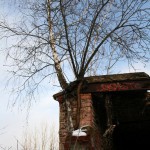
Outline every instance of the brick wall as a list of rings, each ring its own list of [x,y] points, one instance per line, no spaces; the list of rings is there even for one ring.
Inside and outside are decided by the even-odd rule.
[[[129,92],[116,92],[109,94],[111,100],[113,105],[113,114],[112,121],[116,126],[114,134],[111,138],[102,136],[107,129],[107,120],[106,107],[104,102],[106,94],[98,93],[91,95],[90,93],[86,94],[80,94],[81,105],[80,114],[80,122],[79,127],[87,126],[92,127],[87,131],[88,135],[85,137],[73,137],[68,131],[67,112],[64,95],[58,96],[57,99],[59,101],[60,111],[60,128],[59,132],[60,142],[60,146],[59,150],[72,150],[76,142],[84,149],[93,150],[100,150],[104,149],[113,150],[109,147],[121,147],[122,150],[124,146],[129,145],[130,142],[128,140],[132,131],[136,139],[140,141],[140,136],[139,138],[135,136],[134,132],[139,136],[144,134],[145,137],[150,133],[149,127],[150,123],[150,105],[148,105],[149,101],[149,95],[145,97],[146,91],[131,91]],[[73,121],[73,125],[76,126],[77,106],[77,102],[76,97],[72,97],[68,98],[70,102],[72,112],[71,114]],[[122,142],[126,145],[122,146],[119,141],[121,136],[124,136],[124,140]],[[108,146],[108,141],[110,146]],[[146,141],[146,138],[143,140]]]
[[[92,97],[90,93],[86,94],[80,94],[81,105],[80,114],[80,122],[79,127],[88,126],[88,130],[87,135],[86,137],[72,137],[70,133],[69,132],[67,124],[68,124],[67,115],[67,111],[65,101],[63,96],[60,96],[57,98],[59,102],[60,110],[60,125],[59,134],[60,146],[60,150],[69,150],[71,146],[73,146],[75,143],[76,142],[80,143],[80,145],[84,145],[85,148],[87,145],[90,150],[94,149],[95,146],[99,147],[101,146],[98,146],[100,141],[99,134],[100,136],[99,132],[96,127],[94,121],[94,113],[92,101]],[[70,102],[72,112],[71,115],[73,120],[73,124],[74,126],[76,125],[77,107],[77,101],[75,97],[71,97],[68,99]]]

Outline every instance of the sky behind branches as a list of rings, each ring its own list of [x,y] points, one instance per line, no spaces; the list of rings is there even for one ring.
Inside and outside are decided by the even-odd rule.
[[[60,89],[53,85],[57,85],[57,81],[52,81],[53,83],[51,86],[50,83],[46,83],[46,81],[43,85],[44,89],[39,91],[40,97],[40,99],[36,99],[36,102],[33,101],[33,104],[30,110],[28,120],[26,119],[27,115],[27,111],[26,107],[22,104],[19,108],[18,106],[20,105],[14,105],[16,106],[12,107],[12,97],[9,98],[10,93],[8,87],[5,88],[7,79],[7,72],[6,74],[7,67],[3,65],[5,65],[5,54],[4,52],[0,52],[0,83],[1,81],[0,90],[0,96],[1,94],[0,103],[0,145],[4,147],[8,147],[13,146],[15,150],[16,142],[15,138],[20,139],[24,130],[28,127],[34,128],[35,126],[38,128],[42,122],[46,122],[49,125],[54,122],[56,122],[57,127],[58,125],[59,113],[59,109],[58,102],[54,101],[52,95],[60,91]],[[140,72],[145,72],[150,75],[150,63],[149,63],[145,66],[144,64],[136,62],[134,66],[135,70],[132,68],[128,68],[127,62],[121,61],[116,64],[110,73],[117,73]],[[16,10],[14,11],[13,7],[10,6],[8,12],[8,8],[4,7],[4,1],[0,1],[0,14],[5,11],[7,12],[9,21],[10,22],[20,17]],[[14,42],[12,41],[8,41],[7,43],[2,40],[0,40],[0,49],[1,49],[9,45],[9,42]],[[69,69],[68,71],[66,74],[69,74]],[[2,4],[1,2],[3,2],[3,6]],[[100,73],[103,74],[103,72]]]
[[[16,139],[21,140],[24,132],[28,130],[32,130],[36,128],[38,129],[41,128],[41,124],[46,123],[49,127],[53,124],[57,125],[54,127],[58,128],[59,110],[59,106],[58,102],[54,100],[52,96],[60,90],[59,88],[55,86],[48,90],[39,94],[39,100],[36,99],[36,100],[33,104],[30,109],[29,114],[28,114],[26,106],[20,106],[16,104],[13,108],[12,103],[12,96],[10,96],[10,90],[6,85],[8,77],[7,71],[7,67],[5,65],[5,56],[3,52],[0,52],[0,84],[0,114],[0,145],[4,148],[8,148],[12,146],[13,148],[10,150],[16,150],[16,146],[17,142]],[[2,44],[0,41],[0,45],[2,46]]]
[[[52,95],[60,91],[60,88],[58,88],[54,86],[50,89],[43,93],[40,93],[40,100],[37,100],[31,107],[28,119],[28,124],[27,121],[27,111],[25,107],[23,108],[24,107],[19,108],[17,104],[13,107],[12,108],[11,101],[11,96],[9,99],[9,93],[10,95],[8,88],[5,88],[6,84],[6,75],[7,77],[6,67],[2,65],[4,65],[4,55],[0,55],[0,69],[1,67],[0,74],[0,83],[1,81],[0,89],[0,96],[1,94],[0,103],[0,133],[1,131],[0,140],[0,145],[5,147],[16,146],[16,139],[22,140],[21,139],[24,131],[29,128],[40,128],[41,124],[41,123],[45,122],[49,125],[53,124],[51,123],[56,123],[57,128],[58,127],[59,117],[59,105],[57,101],[54,101]],[[119,65],[114,68],[114,74],[118,72],[115,69],[120,70],[118,73],[122,73],[135,72],[131,69],[130,71],[129,69],[124,63],[120,63]],[[137,68],[136,72],[144,72],[150,75],[150,63],[145,67],[144,68],[143,64],[138,63],[134,66]]]

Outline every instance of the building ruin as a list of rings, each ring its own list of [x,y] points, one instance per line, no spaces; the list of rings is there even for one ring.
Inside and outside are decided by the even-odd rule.
[[[64,91],[58,93],[54,95],[54,99],[59,102],[60,110],[60,120],[59,138],[60,142],[59,149],[62,150],[128,150],[139,149],[146,150],[146,148],[150,146],[149,138],[150,134],[150,93],[147,91],[150,90],[150,79],[149,75],[143,72],[139,72],[135,73],[118,74],[110,75],[96,76],[90,77],[86,77],[81,81],[76,81],[72,82],[68,88]],[[66,99],[70,106],[70,110],[68,112],[67,109],[68,105],[66,103]],[[78,134],[77,135],[73,134],[75,130]],[[70,129],[72,122],[73,130]]]

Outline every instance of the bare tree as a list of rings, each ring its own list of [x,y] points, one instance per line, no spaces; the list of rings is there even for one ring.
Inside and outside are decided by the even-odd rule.
[[[2,135],[6,133],[5,129],[8,127],[6,126],[2,127],[0,129],[0,135]]]
[[[0,136],[6,133],[5,132],[4,130],[8,127],[6,126],[1,128],[0,129]],[[0,150],[11,150],[13,148],[11,147],[5,147],[0,145]]]
[[[62,89],[64,90],[68,89],[69,83],[73,80],[78,80],[82,82],[82,80],[85,76],[95,74],[101,74],[102,69],[101,66],[105,67],[108,74],[115,63],[121,59],[127,59],[130,65],[135,61],[140,61],[145,62],[149,60],[150,46],[150,36],[149,32],[150,26],[150,4],[149,0],[71,0],[26,0],[22,1],[18,0],[13,0],[15,1],[13,9],[18,12],[18,16],[15,22],[7,20],[7,16],[5,14],[1,14],[0,21],[0,38],[5,39],[9,42],[12,42],[6,47],[7,57],[11,63],[10,71],[14,80],[13,81],[13,89],[17,94],[18,97],[27,95],[29,104],[30,105],[31,100],[39,87],[44,81],[48,82],[51,78],[56,76]],[[109,59],[109,62],[105,64],[102,62],[107,62]]]
[[[17,150],[58,150],[59,143],[58,138],[58,133],[57,129],[56,124],[52,124],[50,127],[46,124],[43,124],[39,127],[41,128],[36,128],[29,130],[31,131],[27,130],[23,133],[23,136],[21,140],[16,139],[17,145],[18,146],[14,148],[17,148]]]
[[[0,145],[0,149],[3,150],[11,150],[12,148],[13,147],[5,148],[1,146]]]

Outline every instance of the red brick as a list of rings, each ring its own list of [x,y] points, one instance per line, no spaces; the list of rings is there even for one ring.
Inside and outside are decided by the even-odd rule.
[[[62,129],[66,129],[67,127],[67,126],[66,122],[61,122],[60,125],[60,131]]]
[[[81,101],[80,118],[80,126],[88,125],[93,127],[94,125],[94,116],[93,112],[92,99],[91,94],[82,94],[80,95]],[[60,130],[59,134],[60,138],[60,143],[65,143],[67,144],[62,144],[65,145],[65,146],[64,150],[69,150],[69,146],[68,148],[67,145],[68,145],[66,139],[68,135],[67,124],[67,112],[66,107],[64,103],[60,103]],[[77,100],[71,98],[70,101],[71,109],[72,109],[71,113],[73,121],[73,125],[77,124],[76,123],[77,115]],[[61,148],[62,146],[61,144]]]
[[[92,120],[84,120],[80,121],[80,127],[87,126],[95,127],[94,126],[94,124]]]
[[[80,120],[85,119],[87,119],[90,120],[88,119],[93,120],[93,114],[89,113],[81,113],[80,118]]]
[[[82,101],[81,103],[81,107],[91,107],[92,106],[92,102],[90,101],[91,102]]]
[[[77,100],[73,100],[71,103],[71,107],[75,107],[73,106],[77,107]]]
[[[81,112],[84,112],[82,111],[87,112],[93,112],[93,111],[92,107],[83,107],[85,108],[81,108]]]
[[[66,106],[63,105],[65,104],[60,104],[60,112],[64,112],[65,111],[66,113]]]
[[[72,109],[72,112],[76,112],[77,110],[76,106],[75,108],[74,106]]]
[[[87,94],[80,94],[81,97],[79,97],[83,100],[89,100],[90,99],[91,101],[92,97],[90,93]]]
[[[62,103],[64,98],[62,94],[61,96],[59,96],[57,97],[57,101],[60,103]]]
[[[64,120],[66,117],[67,116],[66,113],[62,112],[64,113],[60,113],[59,119],[61,120],[59,121],[64,121]]]

